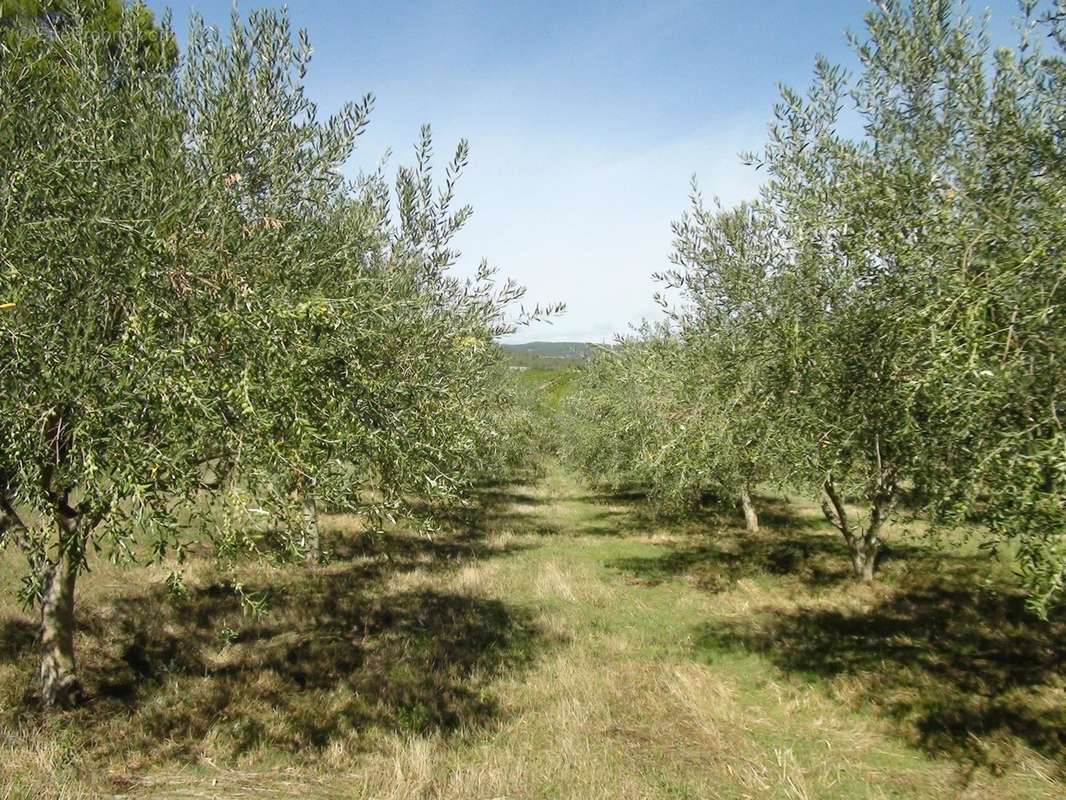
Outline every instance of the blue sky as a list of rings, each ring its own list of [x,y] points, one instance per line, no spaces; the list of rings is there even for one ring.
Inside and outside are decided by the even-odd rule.
[[[439,160],[446,160],[460,137],[471,142],[471,163],[460,186],[460,199],[474,206],[474,215],[458,242],[465,255],[456,270],[471,273],[482,257],[528,288],[527,303],[565,301],[569,311],[551,324],[524,328],[513,338],[604,341],[655,312],[653,272],[667,267],[671,243],[670,224],[686,207],[690,177],[696,173],[704,193],[732,203],[755,195],[759,176],[740,164],[736,153],[761,145],[779,83],[806,86],[816,53],[850,66],[853,62],[843,31],[861,29],[865,0],[660,0],[656,2],[344,2],[340,0],[290,0],[288,7],[295,25],[306,28],[316,53],[308,77],[309,92],[325,113],[370,91],[376,96],[375,111],[350,170],[373,169],[387,149],[393,150],[392,165],[408,162],[422,122],[432,123]],[[184,33],[191,9],[225,29],[230,13],[230,0],[152,1],[156,13],[169,6],[179,35]],[[1003,33],[1015,0],[974,2],[977,11],[989,6]],[[240,11],[277,3],[241,2]]]

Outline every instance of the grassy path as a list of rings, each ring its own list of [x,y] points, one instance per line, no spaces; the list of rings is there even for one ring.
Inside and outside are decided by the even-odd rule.
[[[829,673],[786,662],[756,642],[775,638],[792,654],[803,641],[767,620],[845,618],[899,602],[900,588],[859,589],[833,576],[834,541],[802,516],[754,541],[727,527],[710,540],[707,523],[658,528],[620,500],[592,496],[564,472],[553,470],[537,484],[490,489],[476,535],[427,543],[417,537],[355,549],[307,585],[281,588],[273,615],[222,646],[203,640],[203,662],[158,678],[133,706],[121,700],[62,726],[6,737],[6,777],[13,796],[52,784],[46,795],[74,797],[100,790],[76,765],[58,763],[61,736],[88,728],[94,738],[164,726],[163,742],[104,747],[77,739],[62,746],[86,749],[121,795],[168,797],[504,798],[1060,798],[1066,794],[1053,731],[1021,737],[982,730],[988,737],[930,737],[921,724],[942,721],[930,697],[958,703],[939,671],[911,672],[905,658],[888,670],[884,655]],[[1061,708],[1061,683],[1017,702],[1045,702],[1032,719],[1054,725]],[[256,570],[260,582],[282,582],[284,573]],[[18,768],[37,777],[17,785],[10,776]],[[342,541],[346,521],[336,520],[331,535]],[[886,693],[903,698],[894,704],[872,700]],[[320,602],[323,592],[337,596],[327,607]],[[318,719],[319,727],[296,723],[305,717]],[[168,723],[184,713],[185,727]]]

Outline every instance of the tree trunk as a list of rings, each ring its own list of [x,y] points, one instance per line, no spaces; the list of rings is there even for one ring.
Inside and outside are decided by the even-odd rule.
[[[756,509],[753,503],[748,486],[745,484],[741,489],[740,497],[746,523],[746,527],[749,533],[757,533],[759,530],[759,521]]]
[[[873,582],[880,548],[880,542],[875,536],[872,540],[865,536],[853,539],[849,544],[851,553],[854,577],[866,583]]]
[[[58,522],[60,529],[59,560],[47,568],[44,577],[41,600],[40,640],[42,649],[40,672],[42,699],[45,705],[67,707],[75,705],[83,699],[83,690],[77,675],[74,646],[74,631],[75,623],[74,608],[76,580],[80,567],[81,555],[75,545],[78,523],[76,519],[62,519]]]
[[[828,520],[841,531],[848,545],[854,577],[868,584],[874,580],[878,559],[882,548],[879,534],[884,521],[885,514],[891,506],[894,496],[894,487],[879,493],[872,499],[869,523],[865,529],[856,530],[852,528],[846,508],[831,479],[827,479],[822,487],[826,496],[822,506],[823,512]]]
[[[322,557],[316,500],[312,491],[306,490],[303,495],[302,504],[303,527],[306,549],[306,558],[309,564],[319,564]]]
[[[869,523],[861,535],[852,542],[853,565],[856,577],[867,583],[873,581],[877,564],[882,547],[879,534],[883,524],[885,515],[893,501],[895,491],[889,491],[878,495],[872,500]]]

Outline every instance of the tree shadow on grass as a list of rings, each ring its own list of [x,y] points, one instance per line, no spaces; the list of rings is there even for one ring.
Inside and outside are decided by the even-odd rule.
[[[549,500],[526,491],[522,491],[522,486],[510,486],[505,488],[483,489],[478,494],[479,507],[483,510],[493,510],[513,506],[532,508],[544,507],[550,504]]]
[[[634,524],[687,532],[699,531],[708,532],[730,531],[743,524],[743,513],[738,499],[704,492],[695,506],[684,508],[660,508],[649,502],[649,496],[644,490],[633,489],[610,492],[592,493],[573,498],[573,502],[581,502],[599,506],[610,506],[620,510],[610,512],[615,518],[626,517]],[[798,515],[788,501],[779,497],[755,497],[760,519],[764,526],[776,531],[806,532],[824,530],[825,524],[821,519]]]
[[[1066,776],[1066,622],[1041,622],[1026,612],[1022,596],[989,593],[976,588],[942,584],[934,573],[920,579],[914,577],[890,597],[862,610],[837,609],[821,606],[766,610],[749,620],[708,624],[700,629],[698,639],[702,649],[758,652],[783,669],[817,679],[834,679],[846,702],[868,707],[897,722],[911,743],[933,755],[950,758],[967,765],[999,771],[1014,759],[1019,742],[1054,761],[1062,776]]]
[[[297,563],[257,580],[255,570],[243,580],[245,591],[267,600],[270,612],[256,620],[245,615],[238,597],[224,582],[209,578],[191,586],[184,597],[175,601],[157,584],[78,611],[82,674],[92,702],[65,715],[92,752],[105,759],[188,760],[205,754],[231,758],[258,748],[280,750],[298,758],[310,758],[335,742],[358,748],[383,731],[405,734],[447,733],[494,725],[500,711],[493,684],[507,671],[525,668],[549,641],[527,610],[493,599],[439,588],[433,581],[395,582],[396,575],[417,570],[424,578],[470,555],[472,545],[410,536],[350,549],[358,558],[313,570]],[[3,656],[33,664],[37,653],[21,628],[13,634],[1,633]],[[25,702],[14,716],[31,723],[44,715],[34,704]]]
[[[505,530],[521,535],[548,536],[600,536],[611,537],[624,536],[635,515],[629,502],[611,494],[603,497],[615,499],[612,508],[602,507],[608,500],[598,503],[591,509],[581,507],[590,502],[589,497],[543,497],[528,491],[528,486],[517,482],[511,483],[498,482],[490,487],[482,487],[478,493],[478,503],[466,525],[472,529],[501,531]],[[557,512],[560,506],[580,512],[560,523]]]
[[[757,533],[749,533],[736,518],[740,514],[731,505],[721,504],[706,506],[675,521],[672,525],[681,541],[667,544],[665,552],[657,555],[616,559],[606,565],[629,575],[634,582],[652,585],[669,580],[683,579],[703,590],[714,593],[727,591],[740,580],[766,578],[789,582],[806,591],[826,589],[853,582],[848,550],[843,538],[818,517],[797,515],[784,499],[759,497],[758,502],[761,528]],[[916,570],[937,571],[949,560],[929,546],[895,538],[884,544],[878,564],[880,578],[892,580]],[[951,569],[971,570],[982,557],[953,555]]]
[[[578,525],[561,532],[568,535],[591,536],[606,538],[620,538],[631,534],[639,521],[629,511],[621,510],[602,509],[590,514],[585,514]]]
[[[728,618],[700,626],[695,637],[701,652],[735,651],[759,653],[784,670],[808,679],[829,681],[846,705],[867,708],[895,722],[901,734],[921,750],[973,767],[1000,770],[1014,760],[1021,744],[1051,760],[1066,779],[1066,620],[1061,615],[1046,623],[1027,612],[1022,594],[994,576],[993,564],[986,555],[942,551],[922,540],[892,541],[875,591],[858,590],[863,608],[854,608],[839,591],[853,585],[844,543],[811,520],[789,525],[775,524],[772,511],[762,517],[771,524],[756,536],[730,527],[676,544],[653,556],[615,559],[608,564],[638,583],[651,585],[680,579],[704,591],[720,594],[746,578],[772,585],[777,601],[741,618]]]
[[[796,508],[787,498],[759,496],[754,498],[757,508],[760,522],[762,526],[778,532],[815,532],[827,530],[825,520],[820,516],[799,515]]]
[[[15,661],[25,653],[32,650],[37,642],[38,626],[25,617],[9,617],[0,621],[0,663]]]
[[[532,659],[539,633],[529,616],[498,601],[425,590],[387,594],[371,598],[350,594],[346,583],[327,578],[314,591],[274,592],[271,613],[260,620],[219,636],[240,614],[236,601],[222,603],[208,592],[194,593],[176,612],[190,622],[157,625],[126,608],[112,640],[121,656],[86,674],[99,693],[101,710],[131,713],[130,728],[147,749],[172,741],[181,756],[193,755],[207,735],[224,738],[234,755],[264,745],[293,752],[322,748],[350,734],[360,737],[372,729],[409,733],[446,732],[489,725],[499,711],[490,683],[501,671],[526,664]]]
[[[443,535],[395,535],[394,531],[365,531],[355,535],[347,534],[337,535],[325,530],[322,540],[333,561],[341,563],[358,559],[378,560],[391,563],[394,569],[427,568],[437,571],[453,567],[460,562],[481,560],[509,555],[524,549],[520,544],[495,545],[486,540],[490,521],[483,510],[477,509],[461,515],[456,513],[448,520],[450,531]]]
[[[669,580],[684,579],[704,591],[715,593],[727,591],[740,580],[768,576],[788,577],[810,587],[827,587],[850,580],[846,549],[832,537],[763,532],[757,535],[732,533],[726,532],[711,536],[701,536],[697,542],[673,546],[660,555],[620,558],[608,562],[607,566],[625,573],[636,583],[655,585]]]
[[[583,502],[593,504],[630,505],[634,506],[647,500],[649,495],[645,489],[637,488],[625,488],[616,490],[586,493],[572,498],[575,502]]]

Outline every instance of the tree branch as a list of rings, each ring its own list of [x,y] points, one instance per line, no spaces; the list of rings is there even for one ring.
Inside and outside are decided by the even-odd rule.
[[[15,509],[6,493],[0,495],[0,538],[10,529],[14,529],[14,540],[19,547],[25,550],[29,548],[29,529]]]
[[[828,475],[823,484],[823,491],[825,495],[822,504],[823,513],[829,522],[839,529],[849,543],[853,540],[853,538],[844,504],[837,491],[831,475]]]

